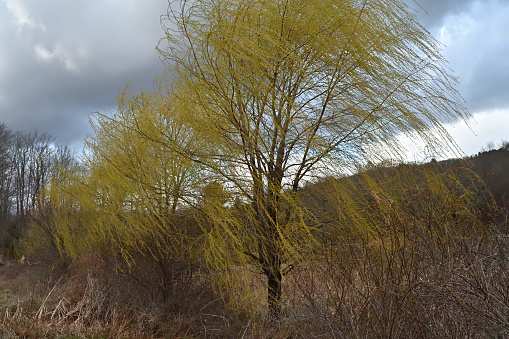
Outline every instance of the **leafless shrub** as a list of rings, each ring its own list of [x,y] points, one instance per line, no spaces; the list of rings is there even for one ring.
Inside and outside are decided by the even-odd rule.
[[[439,244],[435,241],[434,248],[430,248],[429,234],[414,229],[413,233],[400,234],[365,243],[359,242],[333,247],[323,253],[321,260],[294,270],[292,275],[288,277],[287,318],[284,323],[285,329],[296,328],[297,336],[316,336],[321,335],[340,338],[465,338],[501,338],[509,336],[509,258],[508,254],[509,236],[497,230],[485,228],[469,235],[461,232],[450,234]]]

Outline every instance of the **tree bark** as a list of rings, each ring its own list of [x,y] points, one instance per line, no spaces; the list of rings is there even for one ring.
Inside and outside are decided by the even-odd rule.
[[[268,299],[269,319],[272,321],[276,321],[280,319],[281,315],[281,308],[282,286],[282,275],[281,271],[279,267],[273,267],[267,271],[267,275],[268,283],[267,281],[268,293]]]

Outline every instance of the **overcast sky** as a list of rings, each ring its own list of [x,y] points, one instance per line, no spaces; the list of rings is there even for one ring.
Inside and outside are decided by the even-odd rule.
[[[152,88],[152,79],[162,73],[163,67],[155,50],[158,41],[164,33],[160,26],[160,15],[166,12],[167,0],[108,0],[96,1],[26,0],[0,0],[0,120],[15,130],[36,130],[49,133],[57,138],[57,142],[79,150],[84,139],[91,131],[88,122],[88,114],[95,111],[110,112],[109,106],[127,81],[142,87]],[[474,117],[468,126],[461,121],[447,128],[467,156],[476,153],[490,141],[509,140],[509,0],[420,0],[421,4],[428,13],[419,13],[420,22],[445,45],[444,54],[461,83],[458,87]]]

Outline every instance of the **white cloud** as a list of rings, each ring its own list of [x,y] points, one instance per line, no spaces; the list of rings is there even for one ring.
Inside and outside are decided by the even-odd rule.
[[[57,43],[52,50],[47,49],[46,47],[41,44],[34,45],[34,51],[37,58],[42,61],[47,62],[51,62],[55,60],[59,62],[64,66],[66,70],[73,72],[79,72],[81,64],[86,61],[88,55],[85,48],[81,47],[74,51],[64,47],[61,43]]]
[[[35,46],[34,45],[34,50],[38,58],[44,61],[50,61],[55,58],[57,57],[56,53],[48,50],[43,46],[39,44]]]
[[[428,162],[431,158],[444,159],[457,157],[463,154],[468,156],[476,154],[486,145],[491,142],[498,146],[504,140],[509,140],[509,134],[507,128],[509,125],[509,108],[506,109],[495,109],[474,113],[472,117],[466,121],[458,121],[454,123],[444,124],[444,127],[461,151],[463,153],[459,153],[450,148],[444,147],[433,148],[425,145],[419,137],[414,133],[407,135],[400,135],[397,140],[406,148],[402,155],[404,160],[420,162],[424,160]],[[431,133],[436,135],[437,130],[432,130]]]
[[[463,122],[457,122],[446,126],[448,131],[463,151],[468,155],[472,155],[480,151],[481,148],[491,141],[498,145],[503,140],[509,140],[509,135],[507,127],[509,124],[509,108],[504,109],[496,109],[485,111],[475,113],[472,118],[468,121],[468,125]]]
[[[18,28],[18,30],[22,30],[26,27],[30,28],[34,28],[38,27],[44,31],[47,30],[43,24],[37,24],[34,19],[30,16],[28,12],[21,2],[17,0],[3,0],[8,10],[11,14],[14,22]]]

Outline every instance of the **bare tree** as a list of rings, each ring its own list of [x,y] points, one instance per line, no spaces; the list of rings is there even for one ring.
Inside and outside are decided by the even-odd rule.
[[[4,123],[0,123],[0,246],[4,247],[8,232],[8,227],[10,223],[10,215],[12,202],[11,198],[12,192],[12,176],[11,169],[10,154],[12,143],[12,133]]]

